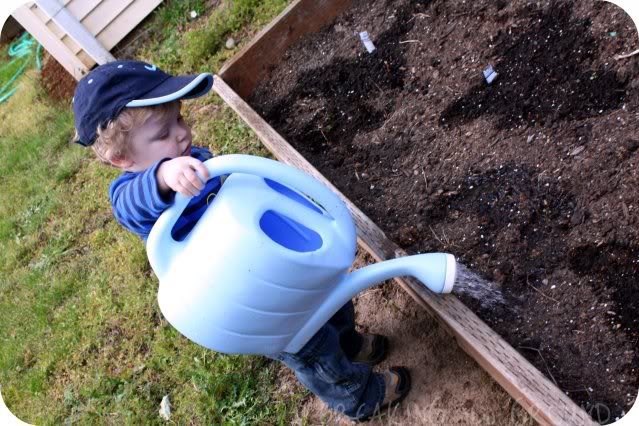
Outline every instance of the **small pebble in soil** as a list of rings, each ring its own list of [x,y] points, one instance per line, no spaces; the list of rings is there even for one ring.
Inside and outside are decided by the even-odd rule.
[[[575,156],[579,154],[585,150],[585,147],[582,145],[572,150],[569,155],[571,156]]]

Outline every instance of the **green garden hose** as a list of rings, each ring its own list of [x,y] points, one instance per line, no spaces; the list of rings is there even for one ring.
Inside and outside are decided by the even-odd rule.
[[[0,88],[0,103],[3,103],[13,95],[18,88],[14,83],[24,72],[26,68],[30,63],[35,50],[36,67],[39,71],[41,68],[41,58],[40,60],[42,46],[33,39],[29,33],[25,32],[22,36],[15,41],[9,46],[8,53],[9,57],[13,59],[8,63],[0,67],[0,75],[4,75],[5,70],[16,66],[21,60],[22,63],[13,74],[8,81],[4,82]],[[34,49],[35,43],[38,46]]]

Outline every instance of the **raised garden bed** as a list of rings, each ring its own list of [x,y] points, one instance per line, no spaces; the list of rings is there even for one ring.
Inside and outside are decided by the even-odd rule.
[[[543,373],[560,396],[566,394],[598,419],[612,421],[629,410],[637,395],[637,311],[639,307],[639,252],[637,222],[638,142],[632,137],[636,130],[638,67],[635,59],[616,61],[613,55],[635,49],[636,33],[629,17],[614,5],[587,1],[527,4],[523,2],[359,1],[335,20],[330,19],[351,5],[349,1],[298,2],[258,38],[274,47],[270,53],[256,42],[220,73],[301,154],[407,252],[450,251],[468,266],[502,285],[510,305],[504,309],[485,309],[475,300],[464,297],[462,301]],[[482,348],[485,337],[474,330],[470,339],[459,343],[540,421],[554,423],[567,419],[540,413],[542,402],[526,400],[525,364],[498,341]],[[252,125],[263,139],[278,140],[274,154],[281,156],[286,143],[220,82],[216,88]],[[378,258],[395,255],[379,234],[362,238]],[[461,310],[417,294],[446,323],[451,310]],[[499,75],[490,87],[482,80],[481,71],[491,62]],[[378,50],[369,55],[356,34],[367,30]],[[280,52],[304,32],[309,32],[281,57]],[[467,317],[466,329],[484,326]],[[503,356],[510,361],[500,367],[493,358]],[[549,401],[559,413],[564,401]],[[288,161],[301,163],[294,149]],[[257,53],[272,56],[270,60],[256,60]],[[366,216],[357,221],[361,234]],[[459,342],[463,331],[452,328]]]

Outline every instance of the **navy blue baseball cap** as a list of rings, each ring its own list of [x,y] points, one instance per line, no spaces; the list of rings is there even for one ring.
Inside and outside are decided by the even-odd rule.
[[[108,122],[116,117],[126,107],[139,107],[156,105],[180,99],[187,99],[202,96],[210,90],[213,84],[213,75],[209,73],[202,73],[197,75],[177,76],[172,76],[162,71],[154,65],[139,61],[127,60],[109,62],[99,66],[86,75],[78,82],[73,100],[73,106],[75,125],[78,135],[78,143],[84,146],[90,146],[95,142],[97,128],[106,126]]]

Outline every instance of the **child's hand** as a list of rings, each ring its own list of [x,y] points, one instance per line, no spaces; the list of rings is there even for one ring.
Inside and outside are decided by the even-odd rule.
[[[157,170],[157,179],[160,192],[164,197],[172,190],[180,193],[186,196],[194,196],[198,195],[205,185],[196,174],[196,170],[205,180],[209,180],[209,174],[207,169],[202,162],[195,158],[188,156],[182,156],[163,162]]]

